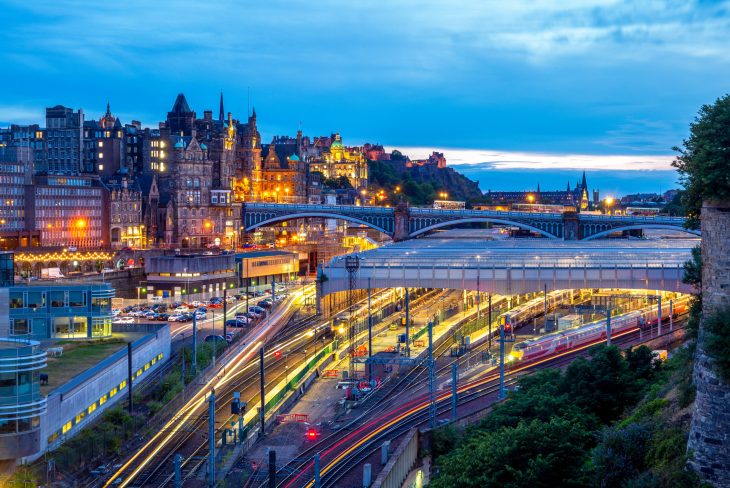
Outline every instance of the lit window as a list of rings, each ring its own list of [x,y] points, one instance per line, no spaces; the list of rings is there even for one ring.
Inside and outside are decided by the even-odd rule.
[[[103,164],[99,164],[98,167],[99,171],[103,171],[104,167],[104,165]]]
[[[144,371],[140,368],[136,373],[135,377],[141,376],[143,372]]]
[[[95,403],[91,405],[90,405],[87,410],[89,415],[90,414],[96,410],[97,406],[97,404]]]
[[[119,391],[120,390],[124,389],[127,385],[127,382],[128,381],[124,380],[120,383],[119,387]]]
[[[98,147],[101,147],[99,148],[103,147],[103,141],[99,141],[98,143]]]
[[[80,412],[75,418],[75,424],[79,424],[84,418],[86,414],[84,413],[86,412]]]
[[[144,371],[147,371],[150,367],[150,363],[146,363],[148,364],[145,364],[144,369]]]
[[[98,156],[100,159],[104,157],[104,155],[101,151],[99,154],[98,152]]]
[[[108,397],[106,396],[108,395],[105,395],[100,398],[98,403],[99,403],[100,406],[106,403]]]
[[[158,359],[160,360],[164,357],[163,353],[159,353],[158,355]]]
[[[65,423],[62,428],[62,433],[64,434],[68,432],[72,427],[73,423],[70,421],[66,423]]]
[[[115,386],[109,393],[109,397],[111,398],[115,396],[117,394],[118,390]]]

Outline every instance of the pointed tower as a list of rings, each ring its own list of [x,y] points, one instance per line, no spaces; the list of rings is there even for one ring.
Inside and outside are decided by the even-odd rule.
[[[223,93],[222,90],[220,94],[219,115],[219,121],[222,122],[225,120],[224,103],[223,97]]]
[[[583,172],[582,177],[581,188],[586,191],[587,191],[588,187],[587,188],[586,174],[584,169]]]

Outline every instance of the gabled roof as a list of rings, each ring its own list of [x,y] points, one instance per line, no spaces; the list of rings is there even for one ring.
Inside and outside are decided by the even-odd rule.
[[[179,114],[184,113],[188,113],[192,112],[183,93],[178,94],[172,109],[170,113],[175,113]]]

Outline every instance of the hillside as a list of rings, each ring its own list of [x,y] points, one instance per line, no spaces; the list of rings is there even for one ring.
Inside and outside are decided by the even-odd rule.
[[[413,205],[428,205],[438,198],[438,193],[447,192],[449,200],[467,201],[482,198],[482,193],[478,187],[478,183],[457,172],[452,168],[438,168],[434,166],[418,166],[411,168],[407,168],[399,161],[369,161],[369,178],[371,186],[376,189],[383,189],[390,194],[396,192],[396,187],[400,187],[400,193]]]

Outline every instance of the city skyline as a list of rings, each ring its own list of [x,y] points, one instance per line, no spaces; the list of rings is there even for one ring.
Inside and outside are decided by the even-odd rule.
[[[202,8],[193,3],[85,7],[77,2],[25,4],[12,1],[7,7],[8,27],[0,36],[15,49],[2,54],[9,79],[0,102],[0,124],[38,122],[45,108],[59,103],[101,115],[108,99],[124,123],[134,118],[154,126],[179,91],[185,93],[194,109],[214,108],[219,91],[226,93],[226,105],[240,120],[254,104],[263,118],[262,138],[292,133],[300,126],[309,134],[342,132],[350,143],[378,142],[388,146],[442,148],[462,159],[465,154],[487,152],[503,154],[502,158],[469,161],[490,164],[492,170],[506,171],[505,163],[525,154],[540,168],[549,168],[575,154],[588,156],[573,169],[604,170],[602,157],[615,157],[611,163],[614,170],[642,171],[648,168],[638,162],[652,160],[656,170],[670,170],[671,147],[681,142],[699,104],[712,102],[723,90],[721,81],[730,70],[721,34],[729,24],[722,4],[664,2],[648,7],[625,2],[599,1],[538,5],[426,6],[416,9],[405,1],[384,8],[350,5],[345,9],[327,3],[314,6],[273,4],[240,8],[224,2]]]

